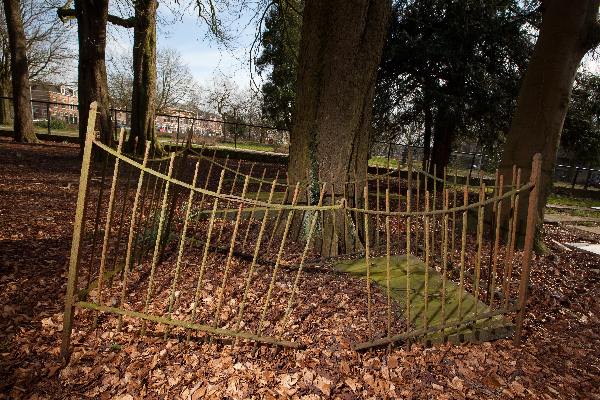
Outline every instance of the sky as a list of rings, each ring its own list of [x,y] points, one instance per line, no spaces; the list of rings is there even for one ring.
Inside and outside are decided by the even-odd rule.
[[[157,32],[157,47],[162,48],[175,48],[181,55],[183,60],[188,66],[196,81],[202,85],[209,85],[214,77],[223,75],[243,88],[250,88],[250,51],[256,32],[257,23],[254,9],[246,9],[237,15],[223,14],[223,18],[229,38],[226,44],[220,43],[209,34],[206,23],[197,16],[197,9],[193,7],[176,7],[173,0],[159,1],[159,20]],[[108,34],[107,52],[109,56],[116,56],[130,52],[133,40],[132,30],[116,27],[110,27]],[[254,72],[254,80],[259,80]]]

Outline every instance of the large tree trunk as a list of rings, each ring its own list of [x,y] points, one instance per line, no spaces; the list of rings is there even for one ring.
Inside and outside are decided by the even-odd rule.
[[[523,170],[522,176],[528,179],[531,169],[532,159],[535,153],[541,153],[543,158],[540,195],[538,206],[537,227],[541,228],[546,200],[551,190],[553,173],[562,129],[576,72],[584,55],[598,44],[600,37],[600,28],[597,20],[600,0],[545,0],[541,29],[519,95],[517,108],[503,153],[500,171],[506,177],[505,182],[510,182],[512,166],[516,165]],[[527,207],[523,205],[519,218],[519,225],[522,230],[525,226],[525,215]],[[527,204],[524,198],[519,204]]]
[[[391,11],[391,2],[379,0],[331,0],[327,1],[307,0],[304,8],[298,72],[296,106],[291,137],[288,182],[293,185],[297,182],[314,186],[319,179],[334,185],[337,198],[344,195],[345,182],[355,178],[364,179],[366,175],[372,108],[377,69],[380,59]],[[354,246],[341,238],[334,238],[331,221],[326,220],[320,248],[323,257],[353,250]],[[336,221],[342,225],[343,216],[339,215]],[[343,228],[339,225],[336,232],[343,232]]]
[[[133,70],[132,117],[131,132],[128,144],[128,151],[143,152],[147,141],[152,141],[155,150],[160,150],[155,132],[156,93],[156,12],[158,4],[157,0],[137,0],[135,4],[135,18],[133,56]]]
[[[75,0],[75,11],[78,24],[79,53],[78,74],[79,109],[79,134],[81,147],[85,144],[86,125],[88,118],[90,104],[95,100],[98,104],[98,124],[100,131],[100,140],[106,144],[112,144],[112,126],[110,114],[105,59],[106,35],[106,29],[108,17],[108,0]]]
[[[38,142],[33,127],[33,123],[31,103],[31,96],[28,70],[27,47],[20,8],[20,2],[17,0],[3,0],[5,10],[11,58],[12,88],[14,107],[14,139],[18,142]]]

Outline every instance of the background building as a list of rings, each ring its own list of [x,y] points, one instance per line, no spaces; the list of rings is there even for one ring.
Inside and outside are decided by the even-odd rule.
[[[58,119],[70,124],[78,124],[78,93],[76,88],[63,84],[56,84],[40,82],[34,82],[31,86],[33,116],[34,120],[48,120],[48,112],[50,115],[50,119]]]

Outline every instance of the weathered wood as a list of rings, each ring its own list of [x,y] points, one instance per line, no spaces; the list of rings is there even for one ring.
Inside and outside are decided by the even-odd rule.
[[[211,242],[212,233],[214,226],[215,216],[218,205],[219,197],[215,197],[206,237],[202,260],[200,265],[200,269],[195,292],[192,310],[191,322],[195,322],[197,306],[200,296],[200,292],[202,288],[202,283]],[[225,173],[225,169],[222,169],[216,194],[218,196],[221,192]],[[188,342],[190,339],[190,334],[188,331],[187,340]]]
[[[180,238],[175,269],[169,297],[169,303],[167,316],[170,320],[175,297],[175,293],[180,273],[187,233],[190,216],[195,192],[190,190],[188,197],[188,200],[186,206],[184,218],[184,222]],[[196,186],[199,168],[199,162],[196,162],[194,173],[191,185]],[[165,332],[165,339],[167,336],[167,332]]]
[[[277,256],[276,262],[272,274],[271,279],[264,303],[262,308],[261,315],[258,326],[257,333],[260,337],[263,328],[266,315],[270,302],[276,278],[281,262],[287,238],[294,214],[293,208],[288,214],[283,234]],[[299,183],[297,183],[294,192],[292,200],[292,206],[294,206],[298,200],[299,188]]]
[[[138,182],[131,213],[130,226],[128,238],[122,284],[122,287],[120,299],[120,305],[123,306],[125,299],[127,288],[127,284],[128,276],[132,261],[133,249],[133,241],[135,232],[136,220],[136,216],[141,192],[143,185],[145,172],[141,169]],[[143,163],[144,167],[147,164],[150,147],[150,142],[146,142],[146,147],[144,155]],[[120,317],[118,321],[117,331],[120,331],[122,326],[122,318]]]
[[[68,360],[70,351],[70,340],[72,328],[73,316],[73,306],[75,291],[77,286],[78,270],[81,255],[80,250],[83,228],[84,230],[85,208],[87,195],[89,176],[89,170],[93,145],[95,120],[96,115],[97,103],[92,101],[88,117],[88,124],[80,175],[74,226],[70,255],[66,296],[65,301],[65,308],[63,318],[63,325],[61,349],[61,356],[65,364]]]
[[[114,165],[113,175],[109,198],[108,206],[104,230],[104,235],[100,262],[100,266],[98,276],[97,303],[102,306],[102,298],[103,278],[104,274],[109,243],[109,239],[111,235],[111,230],[113,211],[117,181],[118,180],[120,160],[117,158]],[[117,150],[117,154],[121,153],[124,140],[124,129],[121,128]],[[97,314],[94,319],[94,328],[97,323]]]
[[[147,313],[153,293],[154,285],[154,275],[158,262],[164,223],[166,215],[170,182],[171,175],[172,177],[175,154],[172,152],[169,164],[168,173],[168,180],[166,180],[159,220],[154,249],[148,286],[144,308],[144,313]],[[145,321],[142,322],[141,335],[145,335],[146,326]]]
[[[241,300],[238,312],[235,331],[239,331],[241,324],[246,303],[255,267],[257,263],[259,253],[261,248],[262,240],[268,220],[269,209],[265,209],[265,210],[254,250],[252,261],[247,273],[246,278],[242,300]],[[277,180],[275,179],[272,183],[267,203],[269,204],[272,202]]]
[[[372,321],[372,297],[371,288],[370,265],[370,259],[369,216],[367,213],[363,213],[364,223],[364,232],[365,252],[366,268],[367,306],[367,310],[368,332],[369,338],[373,334]],[[369,207],[368,200],[368,181],[364,188],[364,200],[365,202],[364,207],[367,211]]]
[[[481,314],[471,318],[466,318],[459,321],[454,321],[425,328],[416,329],[390,337],[383,338],[368,342],[359,343],[352,346],[355,351],[360,351],[368,349],[388,345],[400,341],[414,338],[428,334],[438,332],[448,328],[467,325],[488,319],[496,316],[506,314],[510,310],[500,309]]]
[[[391,252],[391,242],[390,219],[389,215],[386,215],[385,219],[386,233],[386,287],[387,309],[387,327],[386,331],[388,336],[392,335],[391,334],[392,314],[391,291],[391,268],[390,264]],[[386,189],[385,196],[385,208],[388,213],[390,210],[389,185]]]
[[[279,340],[271,337],[255,335],[248,332],[238,332],[220,328],[214,328],[210,326],[186,321],[165,318],[165,317],[156,316],[145,313],[136,312],[113,307],[103,306],[87,302],[78,302],[74,304],[78,307],[98,311],[112,313],[162,324],[175,326],[205,332],[211,334],[250,340],[257,342],[297,349],[301,349],[305,347],[303,344],[283,340]]]
[[[514,251],[516,243],[516,239],[518,228],[519,216],[519,193],[517,192],[511,196],[511,202],[513,205],[511,215],[512,224],[511,225],[508,254],[506,261],[506,274],[504,290],[505,307],[507,306],[510,298],[510,287],[512,279],[513,267]],[[521,169],[519,168],[516,173],[516,187],[518,188],[520,184],[521,174]]]
[[[530,272],[535,235],[538,201],[540,195],[542,156],[538,152],[533,159],[530,181],[534,186],[529,196],[526,232],[522,262],[521,267],[521,273],[519,289],[519,312],[516,319],[516,329],[514,337],[514,341],[515,345],[520,345],[522,338],[522,331],[528,295],[528,289],[530,277]]]

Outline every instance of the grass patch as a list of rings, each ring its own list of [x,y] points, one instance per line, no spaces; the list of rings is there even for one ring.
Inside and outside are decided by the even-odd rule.
[[[237,142],[237,149],[247,150],[260,151],[269,152],[273,152],[276,150],[276,146],[265,144],[255,143],[251,143]],[[215,144],[216,147],[222,147],[233,148],[235,147],[234,143],[228,142],[220,142]]]
[[[600,200],[598,200],[587,198],[580,198],[558,194],[553,193],[549,197],[547,203],[557,205],[572,206],[589,208],[597,206],[600,206]]]

